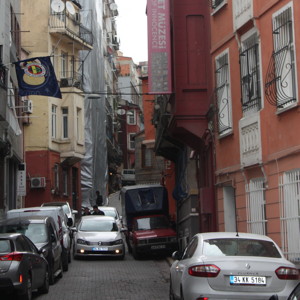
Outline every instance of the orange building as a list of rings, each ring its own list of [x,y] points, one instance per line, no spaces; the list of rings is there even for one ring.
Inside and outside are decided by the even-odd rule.
[[[211,50],[214,72],[216,120],[215,127],[216,167],[216,189],[218,220],[218,231],[240,231],[267,234],[277,242],[290,260],[298,261],[300,257],[300,201],[300,139],[298,131],[299,125],[299,79],[298,72],[300,66],[296,56],[299,56],[300,4],[299,0],[214,0],[211,13]]]

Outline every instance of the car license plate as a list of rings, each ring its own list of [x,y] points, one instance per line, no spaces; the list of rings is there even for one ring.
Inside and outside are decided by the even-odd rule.
[[[108,251],[108,247],[94,247],[93,246],[92,251]]]
[[[266,277],[262,276],[230,276],[230,284],[233,285],[266,285]]]
[[[152,248],[150,249],[162,249],[166,248],[166,245],[154,245],[150,247]]]

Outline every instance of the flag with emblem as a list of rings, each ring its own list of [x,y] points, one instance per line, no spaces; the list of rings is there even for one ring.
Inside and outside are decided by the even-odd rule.
[[[50,59],[50,56],[45,57],[37,57],[15,62],[15,65],[19,88],[19,96],[35,95],[46,96],[58,98],[62,98],[61,92],[57,81],[53,66]]]

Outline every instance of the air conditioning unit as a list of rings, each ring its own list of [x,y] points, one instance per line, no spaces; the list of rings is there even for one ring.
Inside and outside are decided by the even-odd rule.
[[[33,105],[32,100],[24,100],[24,103],[23,112],[28,114],[32,114],[33,110]]]
[[[32,177],[31,180],[31,188],[45,188],[46,186],[46,178],[44,177]]]

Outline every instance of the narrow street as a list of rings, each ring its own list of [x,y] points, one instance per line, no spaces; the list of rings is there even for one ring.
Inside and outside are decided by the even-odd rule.
[[[167,300],[169,291],[169,265],[165,259],[146,259],[136,260],[127,251],[124,261],[115,259],[105,258],[92,258],[76,260],[73,259],[68,272],[65,272],[62,279],[58,280],[53,286],[50,286],[49,294],[45,295],[34,294],[33,299],[40,300],[88,300],[92,299],[111,300],[138,300],[142,299],[157,300]],[[119,193],[110,194],[108,206],[113,206],[117,208],[120,214],[122,214],[121,205],[119,198]]]
[[[168,263],[164,260],[134,260],[132,256],[127,253],[124,261],[109,259],[99,259],[95,258],[91,259],[73,260],[69,268],[69,271],[64,273],[63,278],[58,280],[54,285],[50,287],[49,293],[45,295],[34,294],[33,299],[38,300],[88,300],[92,299],[111,300],[138,300],[142,299],[157,300],[167,300],[169,287],[169,268]]]

